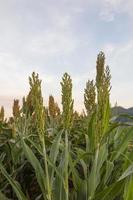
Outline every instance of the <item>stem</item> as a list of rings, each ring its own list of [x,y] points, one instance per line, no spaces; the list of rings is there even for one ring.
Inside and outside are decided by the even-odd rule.
[[[66,161],[65,166],[65,177],[66,191],[66,200],[70,199],[69,198],[69,194],[68,183],[68,153],[69,155],[68,148],[68,134],[66,130],[65,132],[65,159],[66,157],[65,163]]]
[[[43,138],[42,142],[43,152],[44,158],[44,162],[46,174],[47,190],[48,194],[47,193],[48,199],[49,200],[51,200],[51,191],[50,186],[49,175],[48,170],[47,157],[45,143],[45,139]]]

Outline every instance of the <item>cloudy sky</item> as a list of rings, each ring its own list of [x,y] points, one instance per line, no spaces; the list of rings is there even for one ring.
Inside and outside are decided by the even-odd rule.
[[[11,106],[14,98],[20,98],[25,95],[26,95],[29,89],[28,84],[28,76],[34,71],[39,73],[40,77],[43,81],[43,93],[45,102],[46,104],[49,94],[53,94],[58,102],[60,102],[60,81],[63,73],[67,72],[72,76],[74,85],[73,92],[75,100],[75,107],[80,110],[83,108],[83,91],[87,80],[95,77],[95,68],[96,58],[99,51],[104,51],[106,55],[106,63],[110,66],[112,77],[112,88],[111,101],[113,106],[117,100],[118,105],[121,105],[127,107],[133,106],[133,95],[132,91],[133,83],[133,0],[0,0],[0,105],[4,105],[8,116],[11,111]]]

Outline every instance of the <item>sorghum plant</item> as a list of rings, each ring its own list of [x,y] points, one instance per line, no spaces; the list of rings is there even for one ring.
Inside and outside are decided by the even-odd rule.
[[[14,98],[13,109],[12,107],[13,113],[13,117],[16,118],[20,116],[20,111],[19,100],[17,99],[15,100]]]
[[[66,72],[63,76],[61,84],[62,90],[62,102],[63,112],[62,110],[63,125],[64,129],[68,129],[71,128],[73,120],[73,104],[74,102],[72,98],[72,80],[70,76],[69,76]]]
[[[5,113],[3,105],[0,110],[0,121],[3,122],[4,120]]]
[[[86,87],[84,91],[84,103],[88,117],[89,116],[93,115],[91,114],[94,113],[96,106],[96,96],[95,85],[93,79],[92,81],[88,80],[87,84],[86,82]]]
[[[105,69],[105,56],[103,52],[100,52],[98,55],[97,60],[96,71],[97,69],[96,80],[97,98],[97,116],[96,114],[97,122],[97,133],[96,138],[97,136],[97,142],[99,143],[102,137],[107,130],[109,121],[110,109],[110,103],[109,99],[110,93],[110,79],[111,79],[109,67],[107,66]]]

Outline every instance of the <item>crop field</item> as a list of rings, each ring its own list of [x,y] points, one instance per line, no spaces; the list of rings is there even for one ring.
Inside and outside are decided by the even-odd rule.
[[[29,93],[23,99],[22,107],[20,105],[19,100],[15,99],[13,105],[12,110],[13,116],[5,120],[4,111],[4,107],[0,107],[0,200],[133,200],[133,148],[132,144],[133,138],[133,127],[132,123],[125,122],[118,122],[111,113],[110,97],[111,89],[111,75],[109,67],[105,65],[105,56],[103,52],[99,52],[96,61],[96,76],[94,80],[87,80],[84,91],[83,90],[85,111],[80,113],[74,110],[74,101],[72,92],[73,86],[72,79],[68,73],[64,73],[60,83],[61,87],[61,102],[62,106],[61,109],[51,94],[49,98],[48,106],[45,105],[45,97],[43,102],[40,76],[34,72],[29,78]],[[132,120],[132,116],[124,116]]]

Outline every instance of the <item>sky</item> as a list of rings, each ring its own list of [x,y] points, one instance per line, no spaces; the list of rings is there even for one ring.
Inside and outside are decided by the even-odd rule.
[[[117,104],[125,107],[129,107],[133,106],[133,94],[132,92],[133,80],[133,1],[132,0],[0,0],[0,106],[4,105],[7,117],[11,114],[11,110],[13,99],[20,99],[29,93],[28,77],[33,71],[38,72],[42,81],[42,89],[45,105],[47,105],[48,97],[50,94],[54,95],[56,101],[60,104],[61,100],[61,89],[60,84],[61,78],[64,72],[68,72],[71,76],[73,80],[73,96],[75,103],[75,109],[81,111],[83,107],[83,96],[84,90],[87,80],[95,78],[95,71],[97,54],[101,51],[104,51],[106,58],[106,63],[110,68],[112,76],[111,85],[112,85],[111,96],[111,101],[112,107],[117,101]]]

